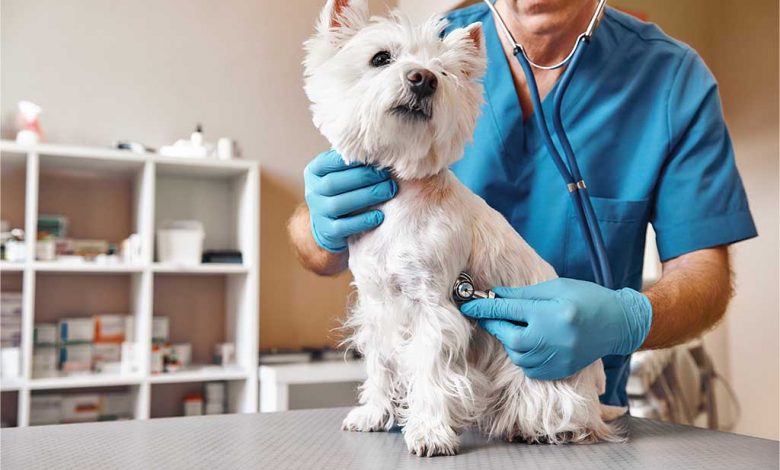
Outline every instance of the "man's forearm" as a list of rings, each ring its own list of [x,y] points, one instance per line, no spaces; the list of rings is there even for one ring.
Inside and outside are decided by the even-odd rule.
[[[318,246],[312,235],[309,211],[306,204],[301,204],[295,211],[288,224],[288,231],[293,245],[300,261],[305,268],[321,275],[334,275],[346,270],[348,261],[348,252],[333,253]]]
[[[654,349],[668,347],[679,344],[698,336],[712,327],[722,318],[732,294],[730,265],[727,247],[717,247],[697,251],[679,257],[664,263],[662,278],[658,282],[644,292],[650,300],[653,310],[652,324],[648,335],[643,344],[641,349]]]

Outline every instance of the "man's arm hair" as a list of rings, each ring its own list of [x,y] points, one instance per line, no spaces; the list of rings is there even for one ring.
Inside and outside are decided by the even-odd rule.
[[[653,309],[652,324],[649,333],[641,349],[655,349],[668,347],[683,343],[698,336],[715,326],[724,314],[733,292],[729,253],[726,245],[688,253],[663,263],[663,273],[659,281],[644,292],[651,302]]]
[[[334,253],[321,248],[314,239],[312,234],[309,210],[304,202],[298,206],[288,222],[288,232],[298,258],[302,265],[307,269],[319,275],[335,275],[344,271],[347,267],[349,257],[348,252]]]

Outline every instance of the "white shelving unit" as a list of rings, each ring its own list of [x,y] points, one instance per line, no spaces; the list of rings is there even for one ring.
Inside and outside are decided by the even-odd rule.
[[[26,237],[26,263],[0,262],[0,272],[5,276],[21,276],[22,294],[22,375],[19,380],[0,382],[0,392],[16,394],[17,426],[29,425],[31,394],[39,390],[62,391],[100,387],[128,387],[135,396],[135,419],[149,419],[156,388],[165,384],[228,381],[228,412],[255,412],[258,408],[259,267],[259,168],[256,162],[241,160],[226,161],[166,158],[155,154],[137,154],[118,150],[46,144],[26,146],[3,140],[0,144],[0,160],[4,168],[24,168],[24,226]],[[111,276],[128,277],[130,314],[135,317],[135,337],[140,353],[137,375],[112,375],[96,374],[41,378],[32,378],[33,327],[36,320],[36,299],[41,299],[45,292],[36,293],[36,284],[42,276],[62,278],[72,276],[91,279]],[[142,263],[135,265],[101,265],[85,263],[40,262],[35,260],[36,231],[43,172],[58,172],[64,176],[85,174],[112,177],[119,175],[131,181],[132,231],[142,237]],[[197,279],[203,276],[217,279],[224,291],[224,340],[236,343],[237,364],[233,367],[195,366],[173,373],[154,375],[150,373],[152,315],[167,312],[155,312],[156,286],[166,278]],[[154,256],[154,236],[156,223],[173,216],[184,218],[206,218],[206,248],[235,248],[242,252],[243,264],[208,264],[186,267],[156,263]],[[170,198],[179,198],[188,202],[182,214],[171,213],[183,204]],[[208,246],[209,239],[216,239],[222,246]],[[219,213],[215,215],[210,203],[219,204]],[[182,194],[171,193],[169,186],[177,188]],[[171,319],[171,331],[176,330],[176,321]]]

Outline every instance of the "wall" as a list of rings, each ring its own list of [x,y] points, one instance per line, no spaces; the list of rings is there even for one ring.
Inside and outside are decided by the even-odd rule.
[[[15,106],[20,99],[30,99],[43,107],[42,125],[50,142],[103,146],[120,139],[138,140],[157,147],[189,134],[197,122],[203,123],[207,139],[229,136],[237,140],[245,157],[258,160],[262,163],[261,192],[261,346],[266,347],[319,346],[333,340],[329,332],[345,309],[349,276],[323,280],[299,268],[288,245],[285,229],[286,219],[303,197],[301,171],[310,158],[328,145],[311,124],[301,80],[302,42],[310,35],[323,0],[302,0],[277,2],[185,0],[168,0],[164,2],[80,0],[72,3],[55,0],[1,0],[0,5],[0,110],[3,138],[12,138]],[[371,1],[373,11],[382,11],[385,1]]]

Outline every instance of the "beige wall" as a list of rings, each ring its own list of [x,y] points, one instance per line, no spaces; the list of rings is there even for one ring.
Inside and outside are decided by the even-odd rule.
[[[210,0],[123,1],[81,0],[72,3],[55,0],[1,0],[0,5],[0,108],[3,138],[12,137],[13,114],[17,100],[29,99],[44,107],[43,126],[50,142],[102,146],[119,139],[135,139],[157,147],[189,134],[197,122],[203,122],[208,139],[227,135],[238,140],[245,156],[262,162],[261,253],[261,346],[266,347],[319,346],[329,341],[329,332],[345,308],[348,278],[320,279],[299,268],[286,242],[285,220],[302,197],[302,170],[309,159],[328,145],[312,126],[301,82],[302,42],[311,32],[323,0],[270,1]],[[373,10],[381,11],[386,1],[371,1]]]
[[[18,99],[30,99],[44,106],[43,126],[52,142],[103,145],[119,138],[138,139],[156,147],[189,133],[195,122],[204,122],[208,137],[231,136],[239,141],[246,157],[262,161],[261,344],[266,347],[314,346],[325,343],[334,318],[343,313],[349,278],[321,279],[302,271],[294,261],[284,233],[285,219],[302,197],[301,172],[306,162],[327,144],[311,125],[301,84],[301,43],[308,35],[323,0],[304,0],[272,2],[187,0],[145,1],[115,1],[1,0],[0,5],[0,104],[4,137],[8,137],[11,114]],[[646,12],[670,34],[690,43],[702,54],[720,82],[724,106],[761,238],[735,247],[736,295],[727,321],[707,338],[721,370],[733,384],[742,403],[743,417],[736,430],[772,438],[778,437],[778,84],[777,1],[621,0],[613,3]],[[401,0],[397,3],[415,17],[424,17],[455,2]],[[376,12],[387,2],[374,0]]]

